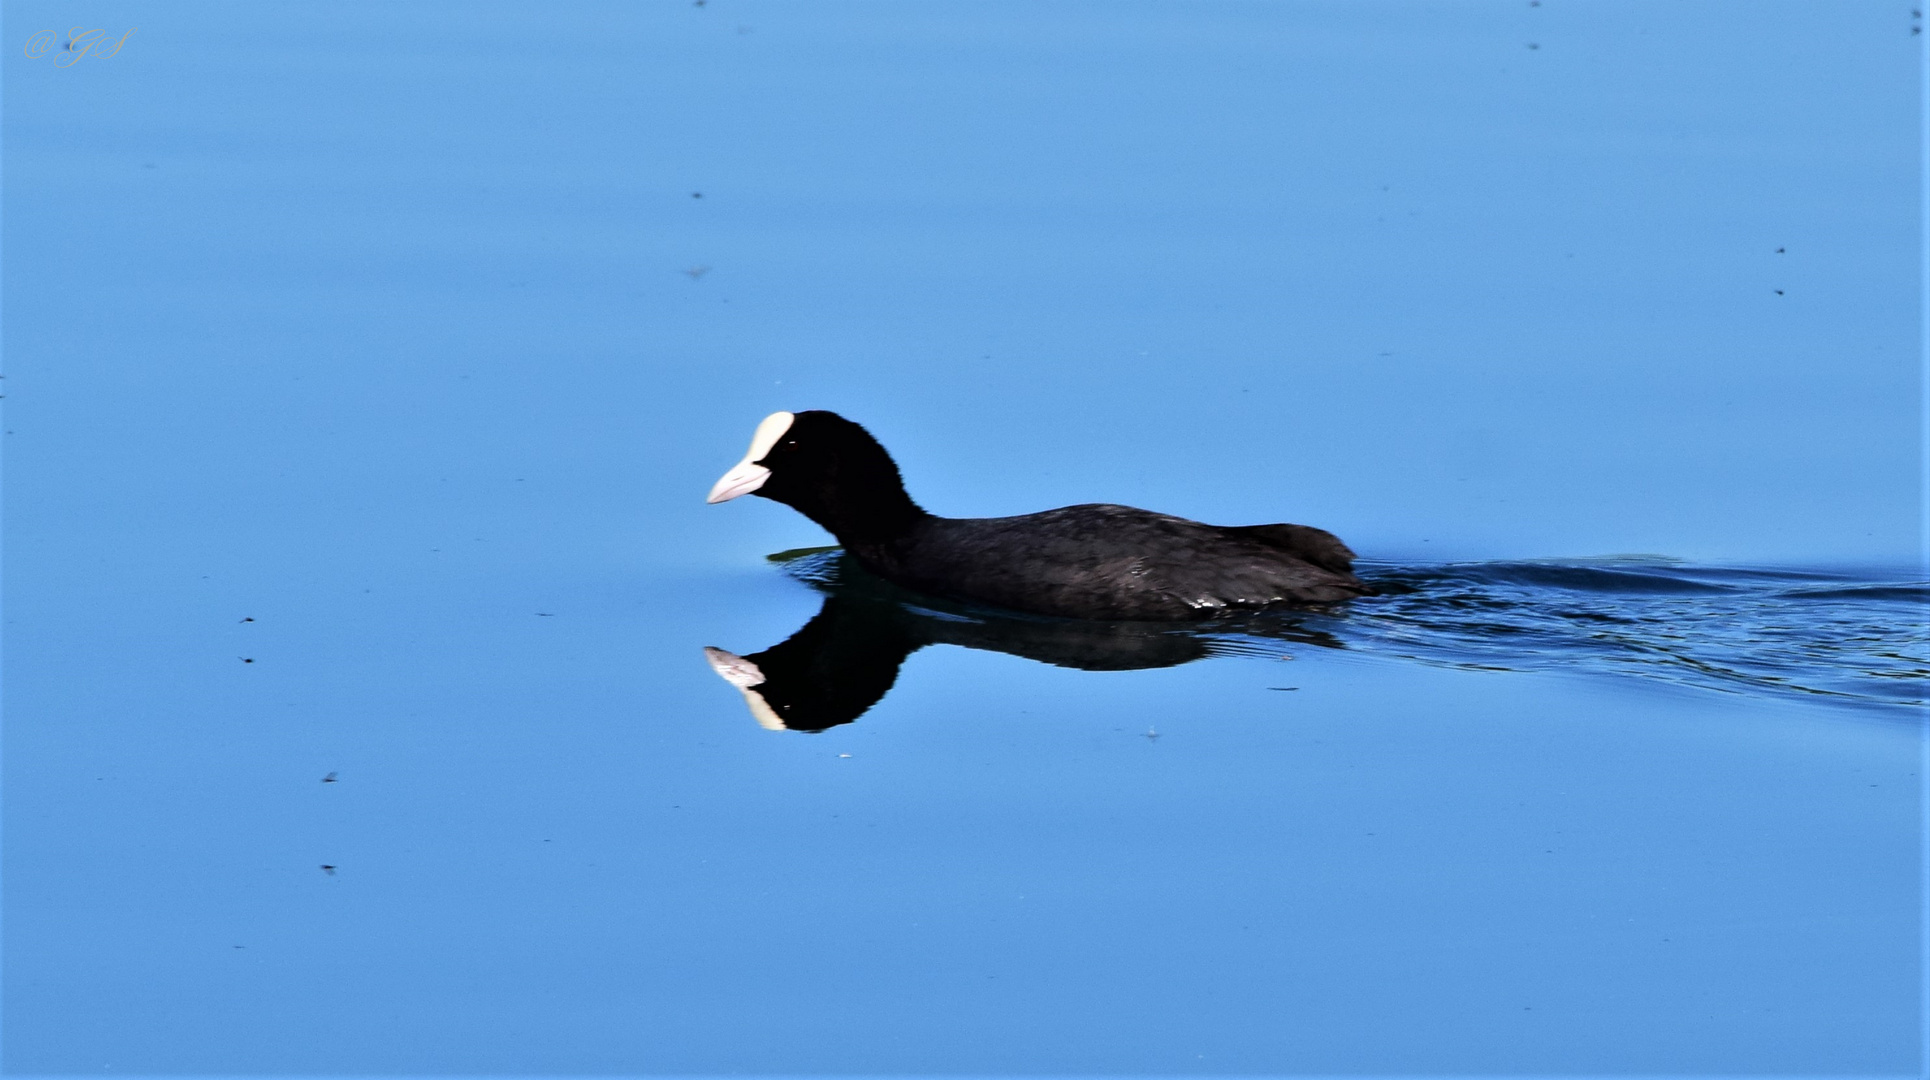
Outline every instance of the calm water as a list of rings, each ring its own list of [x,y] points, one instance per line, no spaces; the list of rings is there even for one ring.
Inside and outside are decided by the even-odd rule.
[[[1921,722],[1927,669],[1919,459],[1919,43],[1907,4],[847,4],[666,4],[5,7],[5,889],[1,1067],[10,1075],[1280,1074],[1916,1075],[1921,1062]],[[1226,524],[1300,520],[1344,536],[1383,594],[1339,609],[1185,627],[1060,623],[913,598],[849,570],[808,521],[760,499],[702,503],[765,413],[832,407],[876,431],[933,512],[976,517],[1111,500]],[[128,37],[115,55],[27,55],[80,20]],[[725,652],[758,665],[765,714],[712,668]]]

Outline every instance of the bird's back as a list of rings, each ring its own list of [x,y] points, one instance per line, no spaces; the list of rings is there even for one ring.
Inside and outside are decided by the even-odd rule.
[[[1350,570],[1351,552],[1329,533],[1299,525],[1219,527],[1129,507],[1106,504],[1086,504],[1015,517],[970,519],[931,518],[886,550],[853,552],[877,573],[917,589],[1034,613],[1082,618],[1167,620],[1200,618],[1224,610],[1333,603],[1371,592]]]

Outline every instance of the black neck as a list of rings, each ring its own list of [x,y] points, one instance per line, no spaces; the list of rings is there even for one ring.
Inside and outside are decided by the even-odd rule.
[[[790,502],[794,507],[832,534],[845,548],[872,547],[889,542],[907,534],[921,521],[931,516],[911,499],[899,482],[888,488],[846,487],[811,493],[822,497]]]
[[[790,505],[833,534],[846,548],[874,548],[902,537],[930,515],[917,505],[906,492],[900,473],[887,451],[860,426],[829,413],[802,413],[795,428],[804,444],[798,463],[773,461],[773,475],[756,494]]]

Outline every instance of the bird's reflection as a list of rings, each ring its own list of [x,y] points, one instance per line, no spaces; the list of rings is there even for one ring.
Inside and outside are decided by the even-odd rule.
[[[1335,637],[1305,625],[1305,614],[1288,612],[1206,623],[1111,622],[1047,618],[953,603],[900,588],[871,575],[834,548],[772,555],[787,571],[826,595],[819,613],[788,639],[767,649],[741,656],[714,647],[703,650],[714,671],[742,692],[753,716],[768,729],[817,732],[856,720],[889,692],[906,657],[926,646],[942,644],[1002,652],[1058,666],[1099,672],[1169,667],[1219,654],[1274,652],[1281,641],[1335,648],[1343,647]]]

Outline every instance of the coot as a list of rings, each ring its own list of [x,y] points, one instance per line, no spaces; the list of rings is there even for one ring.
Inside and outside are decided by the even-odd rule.
[[[1191,620],[1262,607],[1325,605],[1373,593],[1352,571],[1353,552],[1331,533],[1292,523],[1223,527],[1114,504],[1084,504],[1009,518],[951,519],[931,515],[909,498],[893,459],[863,427],[830,411],[776,412],[758,425],[746,457],[717,482],[707,499],[714,504],[752,493],[790,505],[830,532],[865,569],[901,586],[941,596],[1049,616],[1125,620]]]

